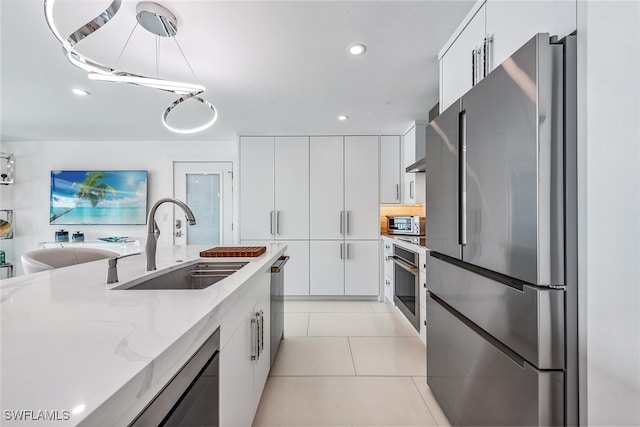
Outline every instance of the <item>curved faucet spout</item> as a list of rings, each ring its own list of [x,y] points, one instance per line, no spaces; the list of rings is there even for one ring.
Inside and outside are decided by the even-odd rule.
[[[172,203],[180,207],[183,211],[189,225],[195,225],[196,221],[195,216],[190,208],[183,202],[177,199],[171,198],[162,198],[155,203],[149,212],[148,221],[148,228],[145,253],[146,251],[147,262],[146,271],[151,271],[156,270],[156,258],[157,240],[160,234],[160,231],[155,220],[155,215],[157,210],[160,205],[167,202]]]

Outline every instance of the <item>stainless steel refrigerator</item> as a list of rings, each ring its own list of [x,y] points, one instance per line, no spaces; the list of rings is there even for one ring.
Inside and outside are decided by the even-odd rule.
[[[577,424],[577,283],[575,146],[575,37],[568,37],[560,43],[550,40],[549,34],[538,34],[429,124],[427,129],[426,176],[426,231],[429,254],[427,269],[427,383],[453,425],[554,425]]]

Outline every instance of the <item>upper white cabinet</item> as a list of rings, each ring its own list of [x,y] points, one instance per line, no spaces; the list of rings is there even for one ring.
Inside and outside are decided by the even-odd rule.
[[[402,203],[407,204],[424,203],[425,199],[424,182],[424,173],[407,173],[406,168],[411,165],[420,158],[424,157],[426,150],[426,123],[417,120],[412,127],[408,130],[402,138],[402,156],[403,160],[402,165],[403,180],[402,193]]]
[[[475,69],[474,66],[477,59],[476,50],[483,41],[486,34],[485,27],[486,11],[485,6],[483,6],[472,15],[453,43],[446,52],[440,59],[440,112],[444,111],[447,107],[469,90],[473,85]]]
[[[347,137],[310,137],[310,238],[326,240],[333,239],[376,239],[379,233],[378,156],[378,136],[349,136]]]
[[[284,240],[309,239],[309,170],[308,166],[309,152],[308,137],[242,137],[240,141],[240,204],[241,240]]]
[[[377,136],[346,136],[344,143],[344,201],[345,239],[378,239],[380,225],[378,179],[378,173],[379,153]]]
[[[380,136],[380,203],[392,204],[401,202],[401,180],[404,175],[404,170],[401,171],[401,136]]]
[[[274,228],[276,240],[308,239],[309,231],[309,137],[275,137],[275,183]]]
[[[492,36],[489,63],[491,70],[500,64],[534,36],[538,33],[548,33],[552,36],[556,35],[560,39],[572,33],[577,27],[576,14],[577,4],[576,0],[559,0],[554,1],[540,0],[520,2],[489,0],[486,4],[486,33]]]
[[[561,0],[557,1],[539,0],[518,1],[496,0],[479,0],[439,54],[440,64],[440,111],[443,111],[472,87],[475,81],[478,81],[500,64],[537,33],[548,33],[561,39],[576,30],[577,25],[576,16],[577,0]]]
[[[274,205],[274,177],[275,173],[274,152],[274,137],[242,137],[240,141],[240,211],[241,239],[259,239],[268,240],[273,238],[272,232],[273,228],[270,222],[273,215]]]
[[[344,136],[334,137],[310,137],[310,185],[309,189],[310,199],[310,239],[342,239],[344,231]]]

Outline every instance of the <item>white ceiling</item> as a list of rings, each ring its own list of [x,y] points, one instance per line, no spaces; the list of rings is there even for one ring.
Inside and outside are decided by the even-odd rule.
[[[43,0],[2,0],[0,12],[1,24],[1,140],[234,140],[237,134],[346,134],[369,133],[396,134],[405,130],[412,120],[425,118],[438,97],[437,53],[469,10],[474,1],[235,1],[181,0],[157,1],[174,12],[179,22],[177,39],[196,75],[196,80],[171,39],[160,39],[159,77],[203,84],[208,90],[202,95],[219,110],[219,119],[213,127],[201,133],[187,136],[171,133],[161,125],[160,115],[178,97],[172,94],[130,85],[89,81],[85,73],[68,63],[59,43],[45,23]],[[112,21],[77,45],[77,51],[108,66],[115,66],[117,58],[136,23],[135,12],[137,1],[124,0],[121,9]],[[150,34],[138,26],[116,68],[133,73],[155,75],[155,41]],[[66,36],[102,12],[112,0],[57,0],[54,11],[59,30]],[[195,102],[195,109],[176,107],[175,123],[200,114],[202,107]],[[355,41],[367,44],[366,54],[357,58],[346,53],[347,47]],[[70,92],[73,86],[91,91],[91,96],[81,99]],[[337,120],[339,114],[346,114],[351,118],[344,123]]]

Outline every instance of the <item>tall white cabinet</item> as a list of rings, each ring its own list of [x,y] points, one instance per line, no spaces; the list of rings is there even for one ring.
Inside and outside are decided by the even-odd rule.
[[[380,136],[380,203],[387,204],[394,204],[401,203],[401,192],[402,186],[401,181],[404,175],[404,170],[401,171],[401,136]]]
[[[240,236],[242,245],[266,245],[274,241],[286,243],[288,247],[287,253],[290,257],[284,281],[285,293],[289,295],[309,295],[309,287],[309,137],[241,137],[239,146],[240,160]]]
[[[310,294],[320,296],[350,295],[355,296],[377,296],[379,292],[377,245],[377,237],[379,233],[379,189],[378,185],[379,151],[377,136],[349,136],[345,137],[310,137]]]
[[[290,257],[285,278],[285,296],[379,296],[379,288],[377,243],[379,232],[379,174],[380,152],[378,136],[315,136],[311,137],[241,137],[239,142],[240,164],[240,228],[241,244],[264,245],[274,241],[286,243]]]

